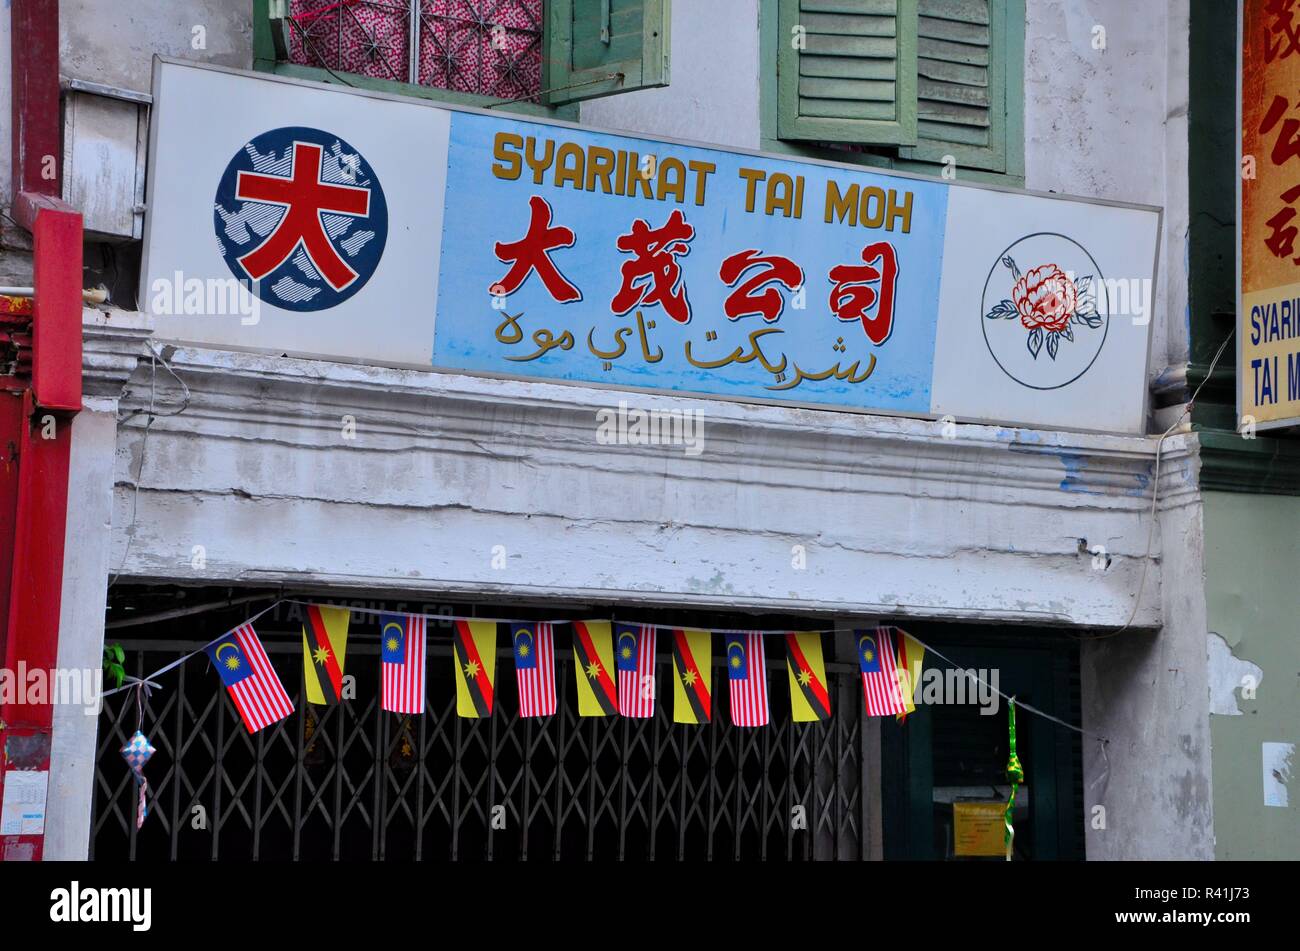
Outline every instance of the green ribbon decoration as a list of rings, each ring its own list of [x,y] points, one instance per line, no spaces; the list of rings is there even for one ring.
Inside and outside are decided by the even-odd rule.
[[[1016,736],[1015,697],[1011,697],[1008,705],[1009,725],[1009,757],[1006,771],[1010,786],[1010,794],[1004,814],[1004,841],[1007,861],[1012,861],[1014,835],[1013,814],[1018,785],[1024,782],[1025,776],[1024,769],[1017,755]]]

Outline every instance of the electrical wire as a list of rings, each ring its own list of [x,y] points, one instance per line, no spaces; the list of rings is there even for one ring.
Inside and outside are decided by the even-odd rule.
[[[134,481],[130,521],[125,531],[126,541],[122,558],[117,569],[107,586],[110,590],[117,582],[127,562],[132,545],[137,518],[139,492],[144,470],[149,433],[159,414],[165,417],[180,415],[188,408],[192,396],[188,387],[157,349],[153,341],[149,340],[146,345],[150,352],[151,373],[149,402],[146,423],[142,435],[139,464]],[[156,370],[159,361],[182,387],[184,398],[182,405],[174,413],[155,414],[156,380]],[[139,414],[140,409],[128,414],[127,419]]]

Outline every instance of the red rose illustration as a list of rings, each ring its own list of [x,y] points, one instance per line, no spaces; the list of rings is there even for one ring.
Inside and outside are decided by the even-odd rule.
[[[1031,269],[1017,280],[1012,292],[1012,299],[1024,327],[1032,331],[1037,328],[1049,333],[1065,331],[1076,309],[1076,289],[1072,280],[1054,264],[1046,264]]]

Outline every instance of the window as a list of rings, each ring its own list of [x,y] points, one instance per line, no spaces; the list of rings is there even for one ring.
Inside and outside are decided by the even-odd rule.
[[[1023,177],[1023,42],[1024,0],[768,0],[763,10],[775,27],[776,91],[775,140],[797,146],[829,146],[866,153],[872,163],[929,172],[952,161],[960,169]]]
[[[289,0],[288,62],[378,78],[500,98],[535,97],[541,89],[542,0],[438,0],[418,5],[407,0],[343,3],[333,0]]]
[[[477,105],[517,103],[547,107],[668,83],[668,24],[670,0],[255,0],[258,68],[291,75]]]

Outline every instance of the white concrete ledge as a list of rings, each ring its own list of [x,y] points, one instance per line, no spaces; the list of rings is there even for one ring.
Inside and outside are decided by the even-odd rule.
[[[153,342],[191,391],[183,414],[181,388],[146,357],[133,371],[121,398],[112,562],[135,579],[372,589],[529,599],[554,598],[815,613],[979,619],[1105,627],[1124,625],[1142,586],[1135,627],[1159,626],[1160,533],[1143,583],[1156,439],[963,424],[945,436],[938,422],[337,363],[180,346]],[[634,409],[700,412],[703,420],[703,452],[689,456],[681,446],[599,445],[596,412],[623,402]],[[97,317],[87,322],[87,359],[125,366],[124,347],[146,355],[139,320]],[[1161,464],[1161,510],[1195,500],[1194,436],[1166,439]],[[1104,547],[1110,565],[1080,549]],[[355,438],[344,438],[345,416],[355,419]],[[156,415],[144,438],[151,393]]]

